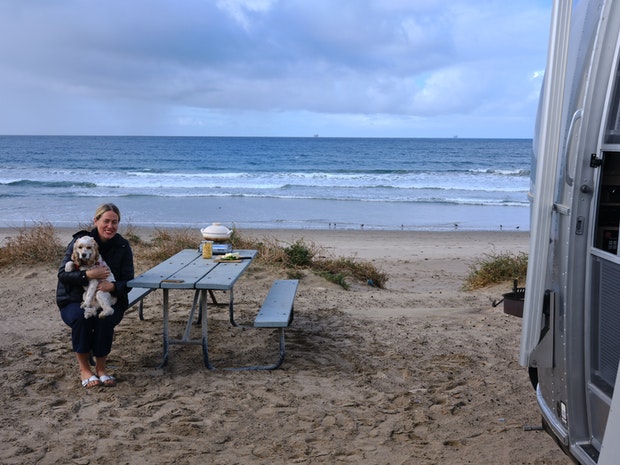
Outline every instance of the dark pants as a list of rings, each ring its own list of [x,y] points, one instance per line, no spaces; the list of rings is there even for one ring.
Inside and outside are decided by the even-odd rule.
[[[88,319],[84,319],[84,310],[80,307],[80,303],[71,303],[60,310],[62,319],[72,330],[72,343],[73,351],[77,353],[92,353],[93,356],[98,357],[106,356],[110,353],[114,334],[114,327],[123,319],[124,311],[116,309],[113,315],[104,318],[92,317]]]

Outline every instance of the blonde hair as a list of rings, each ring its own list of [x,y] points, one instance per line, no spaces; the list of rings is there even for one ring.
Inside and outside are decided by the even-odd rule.
[[[113,211],[118,217],[119,223],[121,219],[121,216],[120,211],[118,208],[115,204],[111,203],[107,203],[100,205],[97,209],[94,218],[96,222],[103,214],[109,211]]]

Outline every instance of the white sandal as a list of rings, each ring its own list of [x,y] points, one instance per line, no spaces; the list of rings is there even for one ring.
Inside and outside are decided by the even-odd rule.
[[[113,376],[103,375],[99,378],[99,379],[102,385],[106,387],[111,387],[116,386],[116,380]]]
[[[100,379],[100,378],[93,374],[90,378],[81,380],[83,388],[92,388],[98,386],[100,386],[102,383]],[[90,384],[93,383],[95,384]]]

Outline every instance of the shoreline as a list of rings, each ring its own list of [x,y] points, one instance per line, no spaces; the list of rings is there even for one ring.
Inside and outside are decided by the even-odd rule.
[[[241,229],[276,229],[327,230],[331,229],[393,231],[443,231],[464,230],[470,231],[517,230],[529,230],[529,206],[470,205],[462,204],[411,202],[372,202],[340,200],[233,197],[143,197],[101,198],[83,197],[67,198],[47,196],[40,199],[14,198],[1,208],[0,227],[17,227],[38,222],[49,222],[60,227],[69,227],[90,222],[97,206],[107,200],[117,204],[122,213],[122,223],[131,224],[137,227],[182,227],[199,228],[214,222],[218,222]]]

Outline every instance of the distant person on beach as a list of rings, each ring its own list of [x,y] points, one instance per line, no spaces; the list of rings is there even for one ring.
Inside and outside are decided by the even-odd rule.
[[[106,368],[107,357],[111,350],[115,326],[119,324],[128,306],[128,291],[127,282],[134,278],[133,252],[128,241],[116,232],[122,215],[116,205],[108,203],[98,207],[93,220],[95,228],[90,231],[83,230],[74,234],[58,271],[58,279],[56,299],[63,321],[72,329],[72,347],[77,357],[83,387],[88,388],[99,386],[111,387],[116,385],[116,379],[107,373]],[[101,266],[85,271],[65,271],[65,265],[72,260],[73,245],[77,239],[86,236],[92,236],[98,244],[100,254],[108,267]],[[109,292],[118,300],[113,306],[115,314],[102,318],[96,317],[86,318],[81,304],[85,287],[91,279],[99,279],[98,290]],[[96,358],[95,374],[93,374],[89,363],[91,354]],[[114,277],[114,282],[106,281],[111,272]]]

